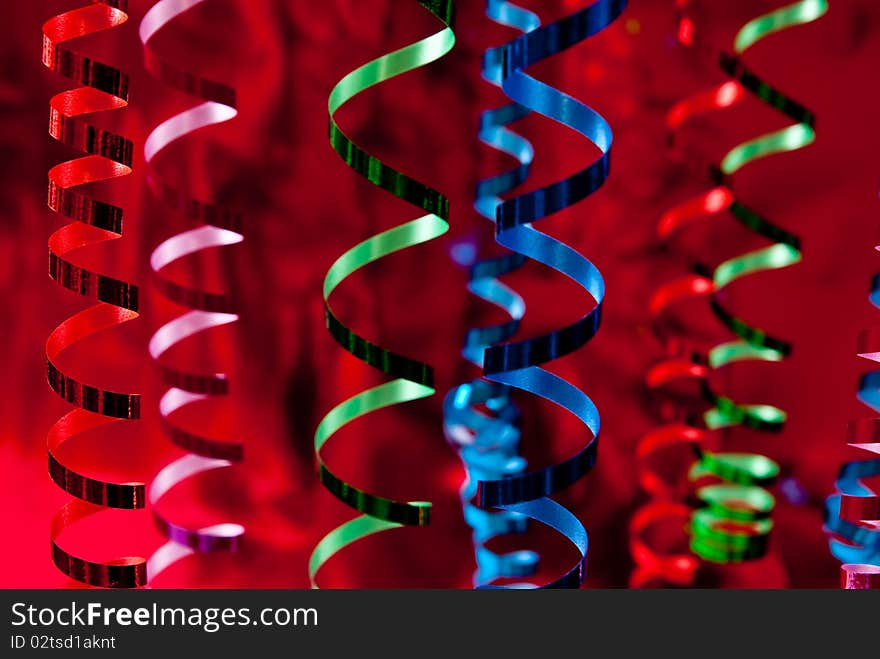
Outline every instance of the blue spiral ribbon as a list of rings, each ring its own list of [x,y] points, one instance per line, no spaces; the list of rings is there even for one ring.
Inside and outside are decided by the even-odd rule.
[[[880,495],[864,484],[861,479],[880,476],[880,458],[852,461],[842,465],[835,483],[837,493],[827,498],[825,506],[825,530],[830,534],[829,543],[831,553],[844,564],[853,564],[853,568],[864,566],[880,566],[880,533],[878,503]],[[847,438],[851,445],[880,454],[880,417],[850,421],[847,432]],[[864,404],[880,415],[880,371],[873,371],[865,374],[860,378],[857,397]],[[877,331],[867,330],[860,338],[859,355],[878,362],[877,343]],[[880,274],[873,276],[869,298],[874,306],[880,308]],[[846,504],[851,504],[856,513],[848,512]],[[854,521],[853,517],[860,518],[861,523]]]
[[[473,504],[477,481],[504,478],[524,473],[527,465],[525,459],[518,455],[520,412],[510,397],[510,387],[481,379],[459,385],[449,393],[444,401],[444,425],[447,438],[457,447],[468,476],[460,491],[465,520],[472,529],[477,569],[473,577],[474,587],[487,585],[498,579],[513,579],[532,575],[537,567],[538,555],[531,551],[517,551],[501,554],[492,551],[485,546],[492,537],[526,531],[527,518],[515,512],[482,510]],[[470,363],[482,368],[484,350],[488,346],[511,338],[517,331],[526,308],[522,297],[496,278],[520,267],[526,260],[521,254],[509,253],[499,257],[476,262],[458,261],[470,267],[468,290],[478,297],[502,309],[511,319],[503,324],[468,330],[462,353]],[[516,159],[516,168],[478,182],[474,207],[484,217],[494,223],[500,196],[518,186],[527,178],[534,153],[531,143],[505,126],[525,117],[530,112],[526,107],[513,103],[483,113],[480,118],[479,137],[483,143]],[[541,23],[536,15],[502,0],[488,0],[487,15],[496,22],[526,32],[536,29]],[[485,80],[500,87],[502,78],[503,46],[487,49],[484,55],[482,74]],[[489,416],[478,409],[481,404],[491,412]]]
[[[579,480],[590,471],[596,460],[600,421],[597,407],[585,393],[567,381],[541,368],[542,364],[568,354],[587,343],[598,331],[605,289],[603,279],[597,268],[577,251],[533,227],[533,223],[574,204],[598,190],[608,176],[612,131],[605,119],[584,104],[524,73],[526,68],[595,35],[615,20],[627,5],[626,0],[601,0],[554,23],[534,28],[486,55],[487,63],[501,63],[500,80],[502,90],[513,103],[507,111],[510,117],[529,109],[577,131],[599,149],[602,155],[587,167],[565,179],[496,204],[496,241],[516,254],[547,265],[572,279],[588,292],[596,303],[592,310],[573,324],[536,337],[487,346],[482,359],[486,380],[513,389],[520,389],[555,403],[577,416],[591,433],[591,438],[576,454],[559,463],[540,469],[476,481],[476,506],[486,509],[494,508],[523,515],[544,524],[564,535],[579,551],[580,561],[560,577],[542,588],[577,587],[582,583],[587,552],[587,534],[581,522],[564,508],[547,497]],[[527,172],[530,157],[508,176],[511,182]],[[500,12],[506,3],[488,2],[490,11]],[[507,5],[506,19],[523,11]],[[490,66],[488,77],[498,75]]]

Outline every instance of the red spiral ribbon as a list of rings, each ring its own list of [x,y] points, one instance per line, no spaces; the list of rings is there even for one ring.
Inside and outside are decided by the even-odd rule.
[[[192,528],[175,523],[156,510],[155,505],[166,493],[183,481],[205,471],[228,467],[242,459],[243,447],[239,439],[221,439],[192,432],[175,424],[172,419],[174,414],[188,406],[214,397],[229,394],[228,374],[197,372],[168,364],[165,355],[175,345],[205,331],[236,322],[238,318],[235,301],[229,293],[217,293],[178,283],[165,274],[167,267],[179,260],[207,249],[232,245],[242,241],[239,213],[221,204],[194,198],[163,178],[154,163],[158,155],[172,143],[202,128],[228,121],[237,115],[235,91],[227,85],[203,78],[159,56],[149,45],[154,35],[179,16],[206,0],[159,0],[144,16],[139,29],[147,71],[170,87],[200,98],[203,102],[173,116],[156,126],[147,138],[144,148],[148,184],[153,192],[165,205],[197,223],[195,227],[172,236],[157,246],[151,255],[150,263],[157,288],[166,299],[189,310],[161,326],[150,339],[149,349],[167,388],[160,401],[159,408],[163,430],[172,442],[189,453],[162,468],[151,484],[148,495],[157,526],[170,539],[149,559],[148,572],[150,579],[176,561],[195,552],[236,551],[245,529],[240,524],[224,523],[202,528]]]
[[[127,138],[96,126],[85,119],[89,115],[123,108],[127,105],[129,78],[123,71],[80,54],[66,46],[68,41],[121,26],[128,18],[124,0],[95,0],[95,4],[57,15],[43,24],[42,63],[49,69],[75,81],[80,87],[61,92],[50,99],[49,136],[88,155],[61,163],[49,170],[48,207],[71,222],[55,231],[49,238],[49,275],[58,285],[98,302],[65,320],[51,332],[46,345],[48,383],[53,390],[77,408],[56,421],[47,436],[49,473],[56,485],[75,497],[56,512],[51,525],[52,560],[65,575],[89,585],[114,588],[137,587],[146,583],[146,560],[141,557],[124,556],[92,561],[64,549],[61,537],[66,529],[83,519],[108,508],[133,509],[145,507],[145,484],[140,482],[117,483],[93,478],[66,465],[59,455],[59,448],[66,442],[93,429],[115,423],[130,423],[140,418],[140,394],[113,391],[79,381],[58,366],[58,357],[75,343],[138,317],[139,294],[135,285],[77,265],[67,257],[74,250],[120,238],[123,228],[123,209],[79,191],[79,186],[126,176],[131,172],[133,145]]]
[[[840,588],[850,590],[875,590],[880,589],[880,566],[865,564],[842,564],[841,571]]]
[[[634,513],[630,523],[630,550],[636,567],[630,577],[630,587],[640,588],[659,583],[687,586],[693,584],[700,561],[689,551],[669,552],[661,550],[648,538],[653,527],[675,524],[681,528],[683,538],[694,508],[684,501],[691,489],[687,477],[671,484],[652,467],[657,456],[681,447],[697,447],[707,440],[707,431],[680,408],[672,413],[678,419],[652,430],[641,437],[636,448],[638,482],[650,499]],[[649,310],[654,330],[666,355],[645,374],[645,384],[652,393],[690,380],[702,386],[707,382],[710,372],[706,366],[692,359],[693,346],[683,337],[671,336],[661,329],[661,318],[669,308],[685,300],[709,294],[714,288],[710,279],[690,273],[665,284],[654,292],[649,302]],[[715,206],[727,202],[718,190],[707,193],[704,198],[664,214],[657,225],[658,238],[665,239],[673,230],[711,210]],[[676,124],[676,107],[667,119],[670,128]]]
[[[850,420],[847,426],[846,441],[849,446],[867,452],[871,456],[845,462],[839,470],[835,484],[836,492],[825,502],[825,530],[828,535],[832,554],[841,561],[841,587],[845,589],[880,589],[880,493],[872,483],[880,473],[880,416]],[[880,412],[880,371],[868,371],[860,377],[857,398],[876,414]],[[857,356],[874,362],[880,362],[880,328],[872,327],[861,331],[858,338]],[[871,285],[870,300],[875,307],[880,307],[880,275],[874,274]]]

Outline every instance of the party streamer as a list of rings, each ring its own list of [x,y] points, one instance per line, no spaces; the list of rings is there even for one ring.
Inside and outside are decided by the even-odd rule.
[[[829,543],[833,555],[844,563],[841,569],[841,586],[847,589],[880,588],[880,495],[860,480],[880,475],[880,458],[847,462],[841,468],[836,481],[837,493],[827,499],[825,509],[825,530],[830,533]],[[849,445],[880,456],[880,418],[874,417],[849,421],[846,438]],[[858,399],[875,412],[880,412],[880,370],[862,375],[858,389]],[[861,331],[858,342],[858,356],[875,362],[880,361],[880,328]],[[875,275],[871,284],[870,300],[874,306],[880,307],[880,275]]]
[[[336,317],[329,304],[329,296],[344,279],[362,267],[392,253],[437,238],[448,230],[448,200],[441,193],[397,171],[356,145],[336,124],[335,115],[340,107],[366,89],[437,60],[449,52],[455,44],[453,0],[417,0],[418,4],[443,23],[444,28],[435,34],[371,61],[348,74],[332,89],[328,102],[330,144],[348,166],[375,185],[425,212],[423,216],[373,236],[347,251],[332,264],[325,278],[323,290],[326,325],[330,333],[343,348],[362,361],[395,379],[357,394],[331,409],[318,426],[315,436],[315,450],[320,481],[333,495],[362,514],[331,531],[315,547],[309,561],[309,575],[312,586],[317,588],[316,577],[322,565],[344,547],[371,534],[407,525],[422,526],[429,524],[430,502],[398,502],[360,489],[337,476],[322,459],[321,448],[341,427],[378,409],[421,399],[434,394],[433,370],[429,365],[398,354],[368,341],[347,327]]]
[[[661,287],[651,302],[651,313],[656,319],[671,305],[686,298],[708,296],[713,313],[738,339],[712,347],[705,356],[692,354],[677,341],[664,340],[670,356],[648,374],[648,386],[655,389],[682,378],[697,380],[711,407],[698,422],[667,426],[643,438],[638,451],[643,459],[667,445],[690,443],[699,457],[689,476],[694,481],[710,476],[723,482],[697,488],[696,495],[701,504],[691,517],[691,550],[700,557],[715,562],[739,561],[757,558],[766,553],[774,499],[763,487],[778,475],[778,465],[764,456],[750,453],[709,452],[703,445],[709,431],[741,425],[765,431],[780,431],[786,420],[785,412],[770,405],[740,404],[723,395],[712,385],[712,373],[728,365],[747,360],[779,362],[789,354],[791,345],[746,322],[731,311],[723,300],[726,286],[741,277],[798,263],[801,257],[799,237],[775,225],[748,206],[735,193],[732,177],[741,168],[759,158],[803,148],[814,141],[814,117],[808,110],[759,78],[741,60],[747,49],[771,33],[819,19],[827,10],[827,0],[803,0],[752,20],[736,34],[732,54],[713,51],[700,42],[690,11],[691,0],[679,0],[678,38],[684,45],[710,51],[723,72],[734,79],[675,105],[668,117],[668,128],[673,132],[694,116],[736,105],[750,92],[797,123],[783,129],[754,138],[731,149],[717,166],[710,166],[709,173],[715,187],[667,212],[657,228],[662,239],[689,223],[729,212],[751,231],[772,242],[771,246],[729,259],[705,276],[706,268]],[[660,556],[646,547],[634,522],[634,553],[638,553],[635,581],[654,576],[685,584],[693,577],[694,566],[684,555]],[[643,486],[657,498],[665,499],[655,473],[643,471]],[[660,504],[660,509],[680,517],[684,509]]]
[[[234,210],[214,202],[194,198],[161,177],[154,164],[159,154],[174,142],[202,128],[226,122],[237,115],[235,91],[227,85],[203,78],[157,55],[150,44],[154,36],[177,17],[206,0],[161,0],[154,4],[142,19],[139,29],[147,71],[170,87],[200,98],[203,102],[173,116],[156,126],[148,136],[144,146],[148,183],[153,193],[169,207],[196,222],[196,227],[170,237],[155,248],[149,259],[157,289],[169,300],[190,310],[161,326],[150,339],[149,350],[167,387],[158,404],[163,429],[170,440],[189,453],[167,465],[156,475],[149,489],[148,496],[158,528],[169,538],[150,558],[147,572],[150,579],[173,563],[195,552],[236,551],[245,528],[236,523],[223,523],[201,528],[186,527],[167,518],[156,505],[164,494],[183,481],[205,471],[228,467],[242,459],[243,448],[240,438],[220,439],[192,432],[175,425],[172,415],[187,406],[229,393],[228,374],[192,372],[170,364],[162,357],[175,345],[207,330],[237,322],[235,301],[230,294],[212,292],[181,284],[163,274],[166,267],[178,260],[207,249],[232,245],[242,241],[240,216]]]
[[[542,368],[543,364],[570,353],[587,343],[598,330],[604,293],[604,280],[594,265],[574,249],[534,228],[533,223],[582,200],[600,188],[608,176],[612,135],[610,125],[596,112],[577,100],[526,74],[523,70],[600,32],[617,18],[626,6],[626,0],[601,0],[558,21],[526,32],[501,48],[501,89],[513,103],[548,117],[580,133],[601,151],[600,157],[585,168],[563,180],[501,202],[496,208],[496,241],[514,253],[542,263],[571,278],[589,293],[596,304],[591,311],[570,325],[533,338],[486,346],[483,358],[484,376],[490,382],[535,394],[554,403],[577,416],[589,430],[591,438],[575,455],[545,468],[476,482],[476,506],[518,513],[542,523],[564,535],[577,549],[581,558],[561,576],[541,587],[579,587],[583,581],[587,551],[587,533],[577,517],[548,497],[582,478],[595,464],[599,429],[599,413],[593,402],[577,387]]]
[[[146,561],[143,557],[124,556],[92,561],[74,554],[63,546],[60,538],[66,529],[79,521],[108,508],[133,509],[144,508],[145,483],[135,482],[118,483],[92,478],[66,465],[58,453],[62,444],[85,432],[112,424],[133,422],[140,418],[140,394],[109,391],[95,385],[80,382],[56,365],[59,355],[80,340],[138,318],[139,292],[136,285],[76,265],[67,255],[71,251],[120,238],[123,228],[123,209],[77,190],[77,186],[124,177],[131,172],[133,143],[126,138],[85,121],[84,116],[123,108],[127,106],[129,78],[123,71],[80,54],[66,46],[68,41],[120,26],[128,19],[124,0],[107,0],[57,15],[43,25],[42,63],[49,69],[75,81],[80,87],[59,93],[50,100],[50,137],[88,155],[58,164],[49,170],[48,207],[71,222],[55,231],[49,239],[49,275],[65,289],[96,300],[96,304],[66,319],[50,334],[46,346],[48,382],[54,391],[77,408],[60,418],[50,429],[47,439],[49,475],[57,485],[74,497],[55,514],[51,526],[51,545],[54,564],[69,577],[93,586],[117,588],[136,587],[146,583]]]
[[[447,438],[457,447],[468,476],[460,491],[466,521],[472,527],[477,569],[473,577],[475,588],[498,580],[530,576],[536,570],[538,555],[531,551],[517,551],[499,554],[487,548],[486,543],[495,536],[525,531],[526,518],[513,512],[483,510],[473,504],[478,481],[508,477],[524,473],[527,463],[518,453],[519,431],[519,410],[510,397],[510,387],[480,379],[460,385],[450,392],[444,400],[444,425]],[[469,361],[482,369],[484,348],[509,339],[516,333],[525,310],[524,302],[518,294],[500,281],[499,277],[520,267],[526,259],[520,254],[509,253],[496,258],[461,263],[470,266],[468,291],[503,310],[511,320],[499,325],[468,330],[462,355]],[[531,143],[505,126],[525,117],[530,110],[514,103],[482,113],[478,136],[486,144],[515,158],[519,162],[515,168],[480,182],[476,191],[475,209],[493,223],[501,196],[526,180],[534,154]],[[540,25],[540,19],[533,13],[501,0],[488,0],[487,15],[496,22],[527,33]],[[503,47],[494,47],[484,52],[482,73],[485,80],[500,87],[502,78]],[[479,410],[484,405],[491,417]]]

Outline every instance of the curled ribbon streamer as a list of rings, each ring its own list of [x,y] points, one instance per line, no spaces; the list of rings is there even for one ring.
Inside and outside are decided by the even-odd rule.
[[[757,76],[741,60],[746,50],[766,36],[792,26],[813,22],[827,11],[827,0],[803,0],[754,19],[741,28],[734,39],[733,54],[712,52],[721,70],[734,79],[683,101],[671,110],[667,122],[671,132],[696,115],[737,105],[749,92],[797,123],[778,131],[759,136],[732,148],[709,172],[715,188],[670,210],[661,220],[658,231],[662,238],[690,223],[728,211],[747,228],[774,244],[730,259],[715,267],[710,276],[692,275],[667,284],[658,291],[652,302],[652,314],[656,315],[672,303],[688,297],[708,296],[713,313],[738,339],[714,346],[704,358],[673,356],[651,374],[657,387],[682,375],[700,380],[704,396],[712,407],[701,418],[705,429],[713,430],[742,425],[762,430],[780,431],[786,420],[786,412],[770,405],[738,403],[716,392],[710,384],[711,373],[725,366],[746,360],[779,362],[792,350],[789,343],[749,324],[730,311],[724,303],[724,288],[741,277],[796,264],[801,258],[799,238],[771,222],[746,205],[735,194],[732,178],[737,171],[759,158],[804,148],[814,141],[814,115]],[[774,499],[759,485],[769,483],[778,473],[778,466],[763,455],[744,453],[712,453],[701,448],[702,429],[689,429],[701,435],[692,443],[699,459],[690,472],[692,481],[708,475],[727,482],[699,488],[696,493],[702,504],[691,519],[691,549],[701,558],[717,562],[738,561],[761,557],[766,551]],[[679,40],[686,46],[696,45],[695,26],[687,11],[692,0],[679,0]]]
[[[448,230],[449,201],[440,192],[399,172],[365,151],[351,140],[336,123],[335,115],[339,108],[366,89],[437,60],[449,52],[455,44],[453,0],[418,0],[418,4],[444,24],[441,31],[369,62],[351,72],[336,84],[328,99],[330,145],[349,167],[380,188],[426,212],[423,216],[373,236],[347,251],[332,264],[325,277],[323,288],[325,319],[329,332],[343,348],[362,361],[395,379],[359,393],[334,407],[320,422],[315,434],[315,449],[319,479],[329,492],[362,514],[331,531],[315,546],[309,561],[309,575],[312,586],[317,589],[316,576],[323,564],[344,547],[374,533],[407,525],[422,526],[429,524],[430,502],[399,502],[359,489],[336,475],[323,460],[320,449],[343,426],[378,409],[421,399],[434,394],[433,369],[428,365],[381,347],[356,334],[337,318],[329,304],[329,296],[343,280],[360,268],[393,253],[437,238]]]
[[[599,189],[608,175],[612,132],[606,120],[588,106],[526,74],[525,69],[600,32],[617,18],[627,5],[626,0],[601,0],[551,24],[528,31],[500,48],[502,92],[515,104],[559,122],[581,134],[599,149],[602,155],[590,165],[562,180],[496,204],[496,241],[513,252],[553,268],[585,289],[596,303],[591,311],[570,325],[533,338],[487,345],[483,358],[484,375],[487,380],[503,386],[524,390],[554,403],[575,415],[588,429],[592,437],[574,456],[545,468],[492,479],[481,479],[476,482],[476,506],[518,513],[542,523],[564,535],[577,549],[581,558],[566,573],[541,588],[579,587],[583,582],[587,552],[587,534],[579,519],[548,497],[582,478],[595,464],[599,429],[599,413],[593,402],[577,387],[540,367],[585,345],[598,331],[605,284],[597,268],[577,251],[533,227],[533,223],[580,201]]]
[[[144,147],[148,183],[154,194],[170,208],[199,223],[197,227],[174,235],[157,246],[151,254],[150,264],[158,290],[169,300],[190,310],[164,324],[150,337],[149,350],[167,387],[158,404],[163,430],[172,442],[189,453],[165,466],[155,477],[147,493],[157,527],[167,536],[168,542],[153,553],[146,566],[150,580],[173,563],[195,552],[236,551],[245,530],[240,524],[225,523],[199,528],[187,528],[167,519],[155,506],[164,494],[186,479],[207,471],[231,466],[243,458],[243,446],[240,440],[217,439],[186,430],[173,424],[172,415],[189,405],[228,394],[228,374],[191,372],[165,363],[163,357],[173,346],[202,332],[237,322],[236,303],[228,293],[215,293],[177,283],[163,275],[164,269],[175,261],[207,249],[242,243],[241,218],[236,211],[214,202],[194,198],[163,179],[156,170],[154,161],[169,145],[199,129],[229,121],[237,115],[235,92],[231,87],[199,76],[159,57],[150,47],[152,37],[176,18],[206,0],[161,0],[153,5],[142,19],[139,29],[146,67],[150,73],[173,88],[200,98],[203,102],[171,117],[156,126],[147,137]]]
[[[48,68],[83,86],[56,94],[50,101],[49,136],[88,155],[58,164],[48,171],[48,208],[72,221],[54,232],[49,239],[49,275],[58,285],[98,302],[62,322],[49,336],[46,346],[48,383],[55,392],[76,407],[53,425],[47,436],[48,469],[53,482],[75,497],[55,513],[51,526],[52,557],[56,566],[67,576],[93,586],[116,588],[138,587],[146,583],[146,563],[143,557],[128,556],[92,561],[76,555],[63,548],[60,537],[68,527],[107,508],[134,509],[144,508],[145,484],[138,482],[117,483],[92,478],[67,466],[58,455],[62,444],[89,430],[115,423],[132,422],[140,418],[140,394],[110,391],[91,384],[81,383],[56,365],[58,355],[82,339],[138,318],[139,292],[136,285],[75,265],[67,256],[68,252],[119,238],[123,229],[123,209],[78,191],[78,186],[125,176],[131,172],[133,145],[127,138],[95,126],[83,117],[127,107],[129,77],[121,70],[82,55],[66,46],[68,41],[117,27],[128,19],[125,1],[105,0],[52,17],[43,26],[42,63]]]
[[[832,554],[845,564],[841,566],[841,586],[846,589],[880,589],[880,495],[861,480],[880,475],[880,457],[872,459],[846,462],[841,468],[835,483],[837,493],[827,499],[825,507],[825,525]],[[880,456],[880,417],[849,421],[846,438],[849,445]],[[860,377],[858,399],[873,411],[880,413],[880,371],[872,371]],[[875,362],[880,361],[880,329],[875,328],[861,331],[858,342],[858,356]],[[880,275],[875,275],[872,281],[870,299],[874,306],[880,307]]]
[[[845,564],[841,566],[841,588],[846,589],[859,590],[880,589],[880,566],[869,564]]]
[[[670,424],[651,431],[639,440],[636,451],[639,483],[650,499],[636,510],[629,523],[630,552],[636,567],[630,576],[630,586],[634,588],[646,587],[657,581],[686,586],[693,582],[698,565],[696,558],[688,553],[671,553],[663,552],[654,547],[647,537],[649,530],[659,524],[672,522],[686,526],[689,522],[693,512],[690,506],[677,500],[675,489],[650,467],[650,458],[654,455],[679,445],[693,445],[703,439],[703,430],[686,424]]]
[[[706,451],[700,448],[707,441],[710,429],[705,419],[686,419],[651,430],[638,441],[636,452],[639,483],[650,499],[636,511],[630,522],[630,549],[636,566],[630,578],[630,585],[638,589],[659,581],[682,586],[692,584],[699,565],[691,554],[659,552],[645,536],[651,528],[665,522],[701,524],[709,535],[717,526],[717,516],[724,518],[722,539],[738,545],[740,558],[758,558],[767,548],[767,535],[773,526],[767,517],[773,505],[772,497],[757,485],[771,482],[778,474],[778,465],[766,457],[754,454]],[[711,401],[717,400],[708,385],[712,362],[688,351],[660,330],[660,318],[669,307],[682,300],[711,291],[712,281],[698,275],[687,275],[661,286],[652,297],[649,306],[654,330],[668,355],[647,372],[645,382],[649,390],[657,390],[676,382],[691,380],[700,384],[704,394]],[[651,461],[655,456],[678,446],[689,446],[701,460],[691,468],[691,478],[695,480],[705,473],[733,483],[699,488],[696,496],[711,506],[707,510],[695,512],[680,499],[682,493],[652,468]],[[735,514],[726,512],[725,497],[729,500],[742,502]],[[662,238],[666,215],[658,226]]]
[[[500,579],[524,577],[534,574],[539,557],[534,551],[516,551],[499,554],[487,548],[486,543],[495,536],[525,531],[526,517],[507,511],[490,511],[475,507],[476,483],[480,480],[492,480],[518,475],[525,471],[527,463],[518,453],[520,411],[511,399],[509,387],[479,379],[460,385],[448,393],[444,401],[444,427],[447,438],[458,450],[466,470],[467,477],[460,490],[465,519],[472,529],[477,569],[473,577],[473,586],[479,587]],[[526,259],[519,254],[509,253],[496,258],[462,264],[471,266],[468,287],[471,293],[500,308],[509,316],[510,320],[499,325],[469,329],[462,354],[469,361],[482,369],[484,347],[510,338],[516,333],[525,310],[525,303],[518,294],[500,281],[499,277],[520,267]],[[479,136],[483,143],[515,158],[519,162],[515,168],[484,180],[478,183],[474,207],[482,216],[494,223],[497,206],[501,203],[501,196],[526,180],[534,154],[531,143],[505,126],[526,116],[530,110],[515,103],[484,112],[480,117]],[[487,15],[498,23],[527,32],[541,25],[537,15],[502,0],[488,0]],[[483,58],[483,79],[500,87],[502,69],[503,47],[487,49]],[[490,411],[491,416],[479,411],[481,405]]]

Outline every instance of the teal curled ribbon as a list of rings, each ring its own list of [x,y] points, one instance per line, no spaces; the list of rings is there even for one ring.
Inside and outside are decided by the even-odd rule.
[[[525,550],[497,553],[487,548],[486,543],[496,536],[526,531],[527,518],[510,511],[482,509],[473,504],[478,481],[504,478],[524,473],[527,461],[518,454],[520,412],[510,395],[510,387],[479,378],[455,388],[444,399],[444,428],[447,438],[459,451],[467,476],[460,492],[465,520],[472,529],[477,569],[473,576],[473,586],[480,587],[501,579],[513,579],[529,576],[535,572],[539,558],[536,552]],[[508,253],[496,258],[461,263],[470,266],[468,291],[503,310],[510,319],[502,324],[467,330],[462,354],[470,363],[482,368],[484,351],[487,346],[509,339],[517,332],[525,310],[524,299],[497,278],[520,267],[526,260],[521,254]],[[513,103],[481,113],[478,137],[483,143],[516,159],[517,167],[481,181],[477,185],[474,207],[483,217],[494,223],[500,196],[518,186],[527,178],[534,153],[532,144],[506,126],[529,115],[528,108]],[[526,32],[536,29],[541,23],[535,14],[502,0],[488,0],[487,15],[495,22]],[[484,79],[500,88],[504,47],[493,47],[484,52],[482,74]],[[482,405],[489,411],[488,415],[478,409]]]
[[[341,79],[331,91],[328,102],[330,145],[348,166],[375,185],[425,212],[421,217],[375,235],[348,250],[333,263],[326,275],[323,288],[325,319],[329,332],[343,348],[362,361],[395,379],[364,391],[338,404],[321,420],[315,433],[314,443],[319,479],[329,492],[362,514],[331,531],[315,546],[309,561],[309,577],[313,587],[317,587],[316,575],[325,562],[346,546],[372,534],[406,525],[427,526],[431,507],[430,502],[396,501],[360,489],[335,474],[322,458],[321,449],[338,430],[347,424],[378,409],[421,399],[435,394],[433,369],[428,365],[374,344],[347,327],[334,313],[329,303],[330,296],[343,280],[360,268],[393,253],[437,238],[448,230],[449,203],[446,197],[429,186],[399,172],[365,151],[351,140],[336,123],[334,116],[340,107],[368,88],[435,61],[449,52],[455,44],[453,0],[417,0],[418,4],[443,23],[444,28],[437,33],[366,63]]]
[[[880,494],[863,483],[862,479],[880,476],[880,417],[849,421],[846,441],[852,446],[877,454],[878,458],[846,462],[840,469],[835,484],[837,492],[826,500],[824,520],[831,553],[844,564],[844,588],[878,588],[876,575],[880,564]],[[875,413],[880,413],[880,371],[872,371],[860,376],[857,398]],[[862,332],[859,338],[858,356],[874,361],[880,361],[880,332],[876,328]],[[870,302],[880,309],[880,275],[875,275],[871,283]]]
[[[534,223],[586,198],[601,187],[609,173],[612,130],[604,118],[583,103],[526,74],[525,69],[600,32],[622,14],[627,0],[602,0],[557,21],[525,32],[486,58],[501,58],[500,79],[502,91],[515,105],[539,113],[576,131],[601,150],[599,159],[565,179],[503,201],[495,206],[496,241],[510,251],[548,266],[575,281],[590,294],[596,304],[589,313],[568,326],[531,338],[488,345],[483,352],[483,365],[485,380],[513,389],[524,390],[554,403],[578,417],[592,436],[574,456],[544,468],[498,478],[477,480],[475,503],[479,508],[500,510],[520,514],[544,524],[565,536],[579,552],[580,558],[573,567],[541,588],[579,587],[583,582],[587,552],[587,534],[580,520],[548,497],[582,478],[595,465],[600,421],[597,407],[583,391],[540,366],[572,352],[590,340],[598,329],[605,289],[600,271],[579,252],[533,227]]]

